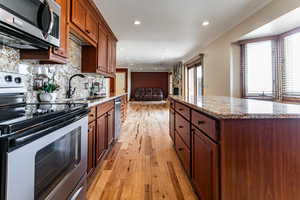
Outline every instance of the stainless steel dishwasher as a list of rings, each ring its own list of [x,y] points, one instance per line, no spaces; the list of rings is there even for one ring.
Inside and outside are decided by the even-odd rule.
[[[115,98],[115,139],[118,140],[120,135],[121,129],[121,98],[117,98],[116,100]]]

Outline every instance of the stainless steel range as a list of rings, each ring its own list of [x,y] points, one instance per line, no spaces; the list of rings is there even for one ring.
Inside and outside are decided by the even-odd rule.
[[[26,104],[25,102],[24,77],[18,74],[0,73],[0,160],[1,200],[38,200],[42,199],[53,200],[62,200],[69,199],[74,200],[85,199],[87,154],[88,110],[86,104],[60,103]]]

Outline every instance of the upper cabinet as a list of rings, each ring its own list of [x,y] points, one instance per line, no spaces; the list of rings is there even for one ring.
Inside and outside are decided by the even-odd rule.
[[[72,23],[76,25],[79,28],[84,31],[86,26],[86,21],[87,9],[86,9],[82,0],[72,0],[72,10],[71,19]]]
[[[43,65],[43,63],[50,64],[63,64],[67,63],[68,53],[68,49],[69,27],[69,9],[70,3],[69,5],[69,0],[56,0],[57,3],[61,6],[60,27],[60,48],[52,47],[47,50],[20,50],[20,59],[22,59],[39,60]]]
[[[114,77],[116,68],[116,49],[117,39],[105,21],[95,4],[90,0],[55,0],[61,6],[60,27],[60,48],[51,48],[48,50],[21,50],[20,55],[21,59],[33,59],[38,60],[43,64],[66,64],[68,60],[68,55],[69,37],[70,33],[78,38],[84,44],[82,48],[82,73],[95,73],[102,74],[107,77]]]
[[[98,39],[98,22],[99,20],[97,16],[96,17],[96,12],[94,8],[88,2],[81,0],[72,0],[71,22],[71,28],[73,33],[78,36],[82,39],[87,41],[89,43],[94,46],[96,46]]]

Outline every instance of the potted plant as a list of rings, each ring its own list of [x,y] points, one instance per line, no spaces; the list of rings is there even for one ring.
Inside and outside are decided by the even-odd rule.
[[[55,83],[54,79],[54,75],[52,79],[48,79],[48,81],[44,82],[43,86],[40,88],[39,99],[40,102],[52,102],[56,100],[57,95],[56,91],[58,91],[60,87],[59,85]]]

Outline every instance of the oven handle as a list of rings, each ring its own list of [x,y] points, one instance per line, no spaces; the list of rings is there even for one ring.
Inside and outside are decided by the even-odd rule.
[[[84,188],[84,186],[80,187],[70,199],[71,200],[77,200],[77,198]]]
[[[57,124],[57,121],[52,122],[51,124],[56,124],[56,125],[50,128],[44,129],[40,131],[30,134],[30,132],[26,134],[26,136],[21,137],[13,139],[10,143],[10,150],[8,151],[11,151],[24,145],[32,141],[50,133],[54,131],[64,127],[77,121],[83,118],[87,115],[89,111],[86,111],[80,115],[77,115],[77,116],[67,120],[61,119],[59,120],[64,122]],[[49,124],[46,125],[49,126]],[[34,132],[34,131],[35,130],[31,131]]]

